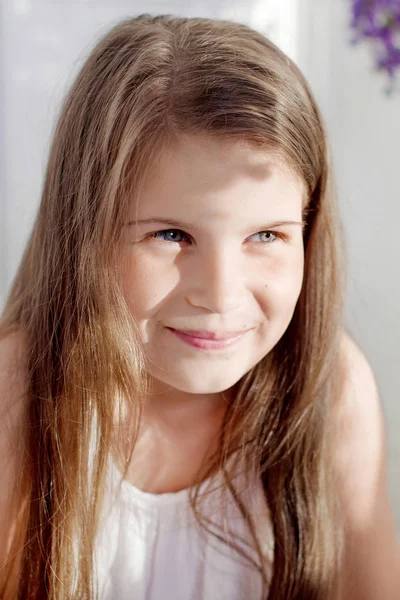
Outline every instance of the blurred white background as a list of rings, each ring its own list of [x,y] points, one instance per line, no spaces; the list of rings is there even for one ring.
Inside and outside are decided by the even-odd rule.
[[[350,45],[350,0],[156,0],[78,0],[74,1],[28,0],[2,0],[0,10],[0,307],[15,273],[38,206],[49,140],[61,98],[95,40],[120,19],[146,12],[232,19],[246,23],[267,35],[297,62],[309,80],[326,120],[330,136],[344,223],[346,228],[349,274],[346,314],[346,326],[362,347],[373,366],[381,393],[388,435],[390,489],[399,531],[400,527],[400,298],[400,199],[399,188],[400,95],[389,98],[383,92],[385,78],[374,71],[371,50],[366,44],[355,47]]]

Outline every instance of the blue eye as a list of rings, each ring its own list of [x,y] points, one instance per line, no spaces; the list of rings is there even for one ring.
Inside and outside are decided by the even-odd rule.
[[[151,237],[155,239],[160,239],[165,241],[174,242],[178,242],[187,241],[188,239],[186,235],[182,230],[176,229],[166,229],[168,230],[163,230],[152,233]]]
[[[263,243],[271,243],[275,241],[279,236],[279,234],[274,233],[270,231],[262,231],[255,234],[253,235],[258,236],[270,236],[269,238],[265,239],[265,238],[261,240]]]
[[[151,238],[169,242],[174,242],[179,243],[186,242],[190,241],[188,235],[179,229],[167,229],[151,233],[150,236]],[[260,236],[261,240],[260,239],[261,243],[266,244],[270,244],[282,237],[282,234],[276,232],[268,231],[261,231],[249,237]]]

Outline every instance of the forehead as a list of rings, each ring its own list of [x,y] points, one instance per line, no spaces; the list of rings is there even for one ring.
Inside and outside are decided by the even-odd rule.
[[[293,210],[303,203],[304,185],[288,166],[270,150],[258,147],[243,140],[233,140],[196,134],[180,136],[174,145],[161,153],[157,161],[150,170],[140,192],[133,201],[133,207],[142,214],[162,211],[187,210],[202,215],[202,208],[206,209],[208,218],[227,219],[234,213],[239,215],[246,211],[273,210]]]

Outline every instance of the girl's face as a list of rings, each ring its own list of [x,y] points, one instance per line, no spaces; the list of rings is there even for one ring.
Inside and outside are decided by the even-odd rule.
[[[271,154],[243,143],[192,135],[181,137],[178,145],[169,154],[165,154],[147,181],[142,193],[132,206],[130,221],[126,226],[125,249],[127,261],[123,271],[123,286],[125,298],[139,326],[152,377],[168,386],[187,393],[215,393],[229,389],[273,348],[288,327],[302,286],[304,259],[302,228],[302,205],[305,190],[299,180],[276,162]]]

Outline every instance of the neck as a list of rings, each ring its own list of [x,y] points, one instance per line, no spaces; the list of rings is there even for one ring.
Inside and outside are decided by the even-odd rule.
[[[229,392],[213,394],[188,394],[154,382],[151,393],[144,404],[139,434],[130,464],[127,479],[142,490],[157,493],[177,491],[191,486],[205,460],[213,454],[217,447],[222,420],[231,397]]]
[[[202,394],[193,394],[181,391],[168,386],[161,382],[154,380],[152,384],[151,394],[147,399],[143,411],[143,419],[148,422],[154,422],[171,427],[175,427],[179,428],[183,425],[187,428],[191,426],[195,427],[202,423],[209,421],[214,422],[216,418],[222,418],[228,404],[232,399],[232,390],[228,390],[220,393]]]

